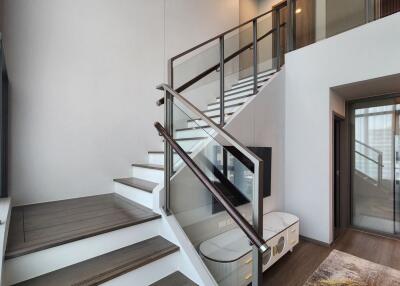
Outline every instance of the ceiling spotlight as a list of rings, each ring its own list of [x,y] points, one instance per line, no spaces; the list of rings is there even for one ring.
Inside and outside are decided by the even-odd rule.
[[[296,9],[295,13],[298,14],[302,12],[302,10],[303,9],[299,8],[297,9]]]

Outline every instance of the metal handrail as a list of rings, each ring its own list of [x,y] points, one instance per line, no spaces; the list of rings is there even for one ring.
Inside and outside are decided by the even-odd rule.
[[[243,231],[253,244],[256,245],[260,252],[263,253],[267,251],[269,247],[266,243],[256,232],[250,224],[240,213],[226,197],[223,193],[204,173],[200,168],[186,153],[167,132],[163,126],[157,121],[154,125],[158,131],[182,159],[192,171],[196,176],[226,210],[227,212]]]
[[[222,64],[218,63],[213,66],[209,68],[192,79],[183,84],[177,88],[175,89],[179,92],[181,92],[208,75],[214,71],[218,71],[222,65]],[[253,48],[253,42],[251,42],[230,55],[224,59],[223,63],[225,64],[232,60],[237,56],[247,50]],[[277,29],[273,28],[258,38],[257,39],[257,43],[261,41],[268,36],[274,33]],[[287,24],[283,22],[280,26],[281,28],[285,26]]]
[[[251,23],[256,20],[273,12],[273,9],[270,10],[255,17],[241,24],[229,29],[222,33],[199,44],[175,56],[171,58],[171,61],[174,61],[179,58],[196,50],[201,47],[222,37],[246,25]]]
[[[258,165],[263,163],[263,160],[260,158],[249,149],[238,141],[231,135],[218,125],[184,97],[174,90],[168,85],[164,83],[157,86],[157,89],[162,90],[167,92],[184,104],[189,110],[197,115],[211,127],[217,131],[219,135],[220,135],[243,154],[253,162],[253,164]]]
[[[375,152],[379,154],[383,154],[383,152],[365,143],[358,140],[355,140],[355,142]]]
[[[370,157],[358,151],[355,151],[355,153],[374,163],[380,167],[384,167],[384,165]]]

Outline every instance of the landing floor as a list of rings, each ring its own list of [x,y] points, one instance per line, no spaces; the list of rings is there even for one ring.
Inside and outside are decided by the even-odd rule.
[[[102,195],[45,203],[14,207],[12,210],[8,240],[6,252],[6,259],[34,252],[103,233],[149,221],[161,217],[149,209],[135,203],[128,201],[116,194]]]
[[[337,249],[370,261],[394,268],[400,270],[400,240],[393,239],[374,235],[351,229],[347,229],[336,241],[331,247],[326,247],[310,242],[302,240],[292,253],[286,255],[273,266],[264,273],[264,285],[273,286],[300,286],[304,284],[307,279],[317,268],[329,254],[333,249]]]

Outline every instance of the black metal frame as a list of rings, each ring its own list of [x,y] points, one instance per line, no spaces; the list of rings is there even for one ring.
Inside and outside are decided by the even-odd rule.
[[[348,143],[350,147],[350,154],[354,153],[354,147],[352,143],[355,140],[354,135],[352,123],[352,115],[350,112],[354,109],[354,105],[358,103],[367,102],[365,103],[372,102],[378,100],[387,100],[396,98],[400,98],[400,93],[388,93],[362,99],[350,100],[346,105],[346,113],[349,114],[348,125]],[[378,234],[383,236],[397,238],[397,240],[400,236],[399,232],[396,235],[395,223],[396,221],[395,214],[396,207],[394,199],[393,217],[394,216],[393,222],[394,226],[394,232],[393,234],[377,230],[355,226],[353,222],[353,207],[352,209],[354,199],[353,196],[353,177],[351,174],[349,177],[349,204],[350,210],[349,215],[350,223],[350,227],[357,230],[366,231]],[[348,162],[350,173],[353,169],[354,165],[354,159],[352,155]],[[395,180],[394,181],[393,192],[395,192]],[[395,198],[395,193],[393,194]]]
[[[3,43],[1,41],[0,48],[0,57],[1,79],[1,89],[0,110],[1,114],[0,131],[1,136],[0,143],[0,198],[8,197],[8,183],[7,179],[8,177],[7,166],[8,132],[8,97],[9,83],[7,71],[5,62],[4,51]]]

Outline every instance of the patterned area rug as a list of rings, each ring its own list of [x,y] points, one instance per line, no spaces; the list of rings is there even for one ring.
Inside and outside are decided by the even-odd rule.
[[[346,253],[334,249],[330,254],[310,277],[304,285],[305,286],[400,286],[400,271],[378,264],[368,261]]]

